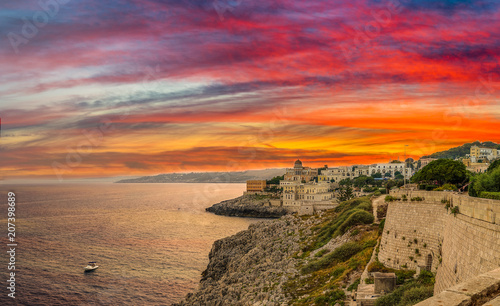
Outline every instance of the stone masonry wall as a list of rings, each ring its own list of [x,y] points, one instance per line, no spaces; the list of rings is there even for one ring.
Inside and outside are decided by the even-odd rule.
[[[444,230],[443,252],[442,263],[438,269],[436,277],[435,293],[439,293],[448,288],[457,284],[468,280],[478,275],[500,267],[500,226],[459,214],[455,217],[449,214],[447,220]]]
[[[417,197],[423,197],[425,200],[439,203],[444,199],[449,200],[453,206],[458,206],[461,214],[477,219],[496,224],[500,224],[500,201],[496,200],[472,197],[464,194],[459,194],[454,192],[436,191],[403,191],[397,190],[395,191],[391,191],[391,195],[400,197],[401,195],[406,194],[408,198]]]
[[[435,294],[478,275],[494,269],[500,267],[500,226],[497,222],[499,214],[497,213],[500,202],[492,200],[482,201],[483,199],[467,201],[471,197],[439,192],[412,191],[411,197],[421,196],[425,198],[424,202],[398,201],[389,204],[384,232],[382,237],[379,255],[379,260],[387,266],[398,269],[406,267],[412,269],[429,265],[432,258],[431,271],[437,272],[435,290]],[[459,206],[460,213],[455,216],[447,211],[441,201],[446,196],[455,206]],[[390,193],[397,196],[402,194]],[[416,244],[413,239],[418,239]],[[419,250],[417,255],[415,249]]]
[[[432,272],[436,272],[441,256],[441,246],[443,241],[444,227],[446,223],[447,214],[444,204],[438,204],[423,202],[411,202],[394,202],[389,204],[383,233],[380,246],[379,259],[386,266],[397,269],[401,269],[406,268],[416,270],[418,266],[425,266],[430,263]]]

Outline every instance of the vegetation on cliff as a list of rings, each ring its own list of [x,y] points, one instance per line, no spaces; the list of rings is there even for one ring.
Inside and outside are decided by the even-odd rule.
[[[464,157],[465,155],[470,153],[470,148],[475,145],[481,147],[495,148],[499,148],[500,150],[500,145],[496,143],[489,141],[481,143],[482,142],[476,141],[472,143],[467,143],[461,146],[452,148],[448,150],[439,152],[436,152],[428,156],[421,157],[424,158],[429,157],[433,158],[454,159],[458,157]]]
[[[397,288],[392,292],[377,299],[376,306],[409,306],[414,305],[432,296],[433,296],[433,291],[435,280],[434,276],[431,272],[423,270],[417,279],[410,279]]]
[[[360,277],[370,258],[380,233],[378,225],[371,224],[374,219],[371,213],[371,201],[365,197],[344,202],[335,209],[325,212],[318,223],[311,228],[312,235],[301,238],[301,251],[295,254],[295,258],[299,259],[298,266],[300,273],[290,277],[285,287],[286,296],[290,299],[289,303],[293,305],[332,305],[338,302],[341,306],[346,297],[346,288],[354,289]]]
[[[343,202],[336,208],[311,216],[286,215],[278,219],[252,224],[247,230],[215,242],[209,255],[210,261],[202,276],[199,289],[194,294],[190,294],[178,305],[247,305],[251,304],[262,305],[333,305],[337,302],[343,306],[349,288],[354,289],[370,258],[380,233],[378,225],[372,224],[371,201],[366,197]]]

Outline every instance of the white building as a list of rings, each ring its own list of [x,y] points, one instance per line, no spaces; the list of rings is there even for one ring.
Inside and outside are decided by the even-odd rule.
[[[368,176],[370,175],[369,166],[365,165],[357,165],[353,166],[342,166],[334,168],[330,168],[325,170],[322,170],[320,175],[318,175],[318,183],[323,181],[328,182],[339,182],[344,179],[352,179],[363,175]]]
[[[406,178],[410,178],[413,174],[413,170],[409,167],[408,166],[407,168],[405,163],[382,163],[378,164],[374,164],[369,166],[369,171],[371,176],[372,175],[376,173],[381,173],[384,178],[388,172],[389,173],[391,178],[395,178],[395,173],[398,172],[402,175],[405,175],[405,171],[406,173]]]

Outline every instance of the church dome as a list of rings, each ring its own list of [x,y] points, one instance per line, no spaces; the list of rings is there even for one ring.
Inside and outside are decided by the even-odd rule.
[[[302,163],[299,159],[297,160],[296,160],[294,164],[294,168],[300,168],[302,167]]]

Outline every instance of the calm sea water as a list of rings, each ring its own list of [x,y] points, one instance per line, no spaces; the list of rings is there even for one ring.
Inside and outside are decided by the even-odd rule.
[[[214,241],[247,228],[256,219],[230,218],[206,213],[204,209],[214,203],[241,195],[245,187],[243,184],[103,184],[61,184],[33,186],[29,185],[2,185],[0,195],[0,273],[2,284],[0,291],[0,305],[18,304],[23,305],[148,305],[169,304],[178,300],[197,287],[200,277],[208,262],[208,254]],[[16,255],[16,298],[14,303],[7,295],[7,225],[7,191],[16,192],[16,238],[18,245]],[[88,261],[97,261],[100,267],[96,272],[84,274],[82,269]]]

